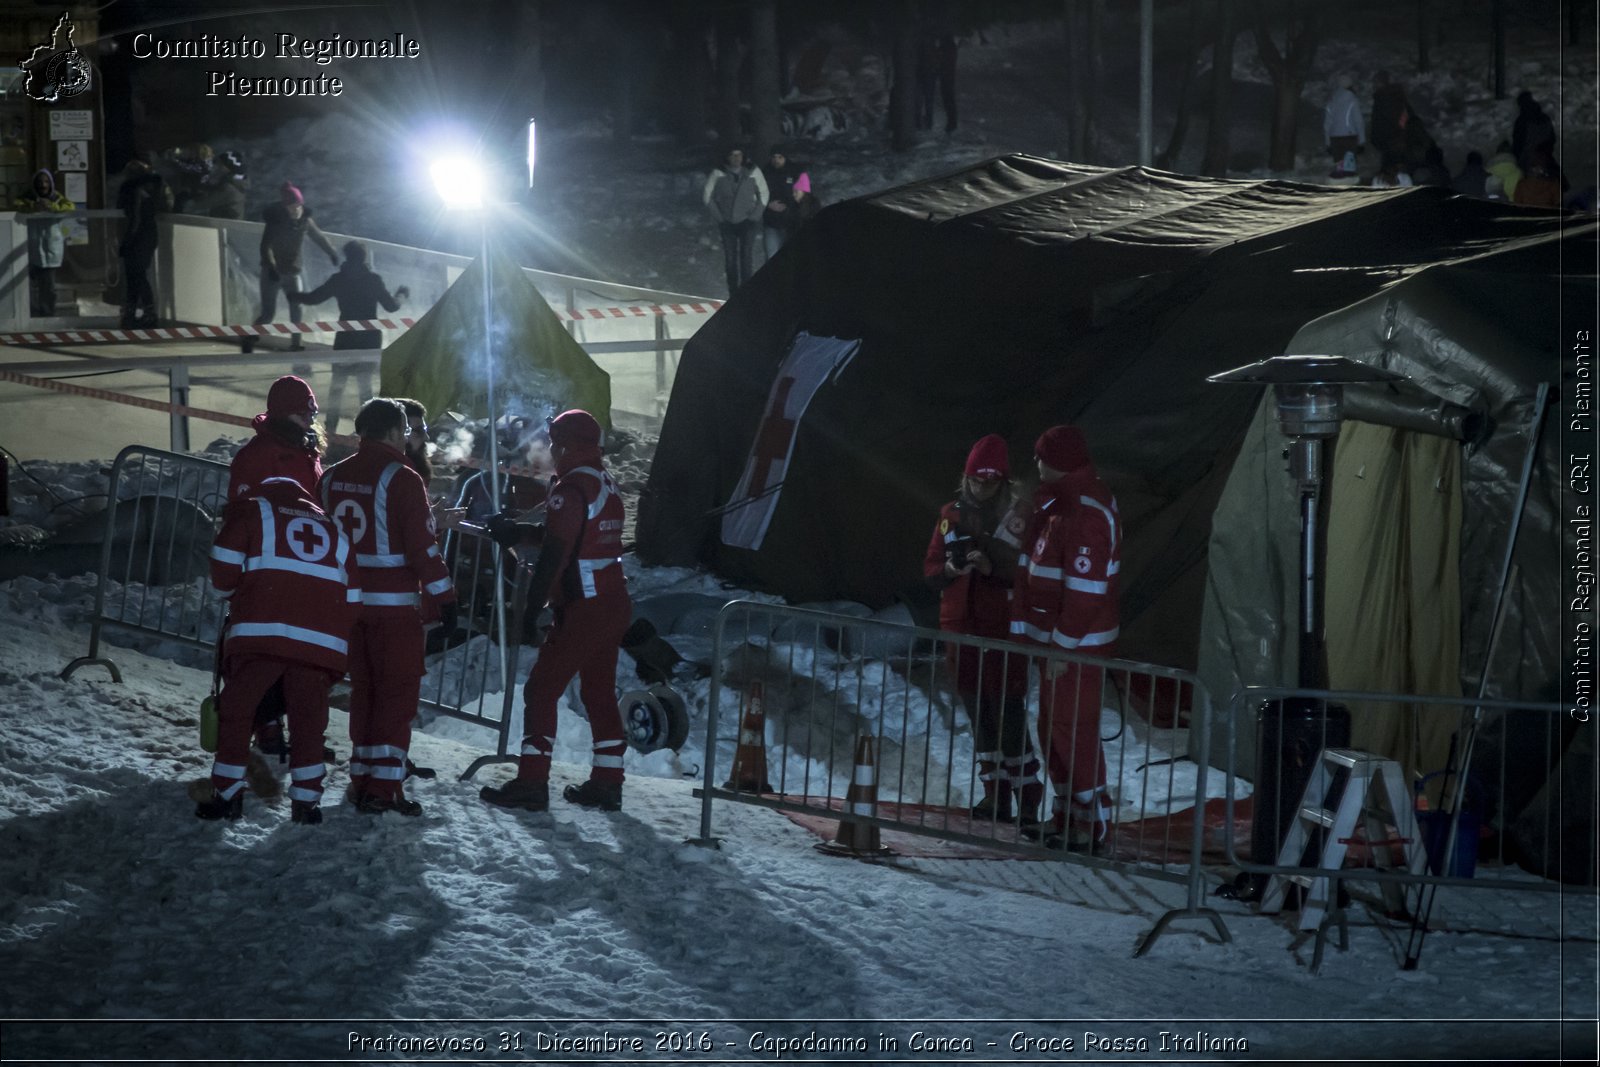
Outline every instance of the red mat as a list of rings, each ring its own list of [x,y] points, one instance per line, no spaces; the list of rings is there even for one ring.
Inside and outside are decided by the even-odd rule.
[[[1113,850],[1102,858],[1149,864],[1181,865],[1188,862],[1195,809],[1191,808],[1167,817],[1156,817],[1120,825],[1116,831]],[[969,834],[998,842],[1017,843],[1016,826],[973,819],[967,810],[928,805],[879,802],[879,817],[943,832]],[[897,830],[881,829],[879,838],[897,855],[919,858],[1031,860],[1056,858],[1055,852],[1018,853],[976,842],[954,841]],[[1225,864],[1226,799],[1214,797],[1204,807],[1203,862],[1208,865]],[[829,797],[826,812],[821,808],[825,798],[807,798],[818,809],[815,813],[781,812],[791,820],[827,842],[837,835],[843,800]],[[1250,837],[1252,798],[1235,802],[1234,840],[1247,847]]]

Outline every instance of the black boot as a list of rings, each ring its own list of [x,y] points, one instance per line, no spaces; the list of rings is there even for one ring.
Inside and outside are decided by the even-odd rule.
[[[567,786],[563,792],[564,799],[582,807],[607,811],[620,811],[622,807],[622,782],[600,782],[590,779],[577,786]]]
[[[485,786],[480,791],[480,799],[488,803],[505,808],[533,811],[547,811],[549,806],[548,783],[517,778],[513,778],[502,787]]]
[[[291,818],[293,823],[311,825],[319,825],[322,821],[322,810],[317,802],[294,800],[291,805]]]
[[[416,765],[408,757],[405,761],[406,778],[415,777],[421,779],[430,780],[435,778],[437,773],[435,769]]]
[[[405,816],[416,817],[422,814],[423,809],[420,803],[409,799],[398,793],[391,798],[386,798],[370,792],[363,795],[357,803],[358,811],[367,814],[381,814],[392,811]]]
[[[224,819],[230,821],[237,820],[242,813],[242,804],[244,791],[242,787],[230,800],[224,799],[214,791],[209,799],[199,802],[194,813],[200,819],[211,821]]]

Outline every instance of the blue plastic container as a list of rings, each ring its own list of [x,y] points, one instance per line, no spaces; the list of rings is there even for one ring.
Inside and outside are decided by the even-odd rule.
[[[1468,789],[1459,815],[1455,850],[1448,875],[1457,878],[1473,878],[1475,873],[1481,818],[1481,791],[1476,782],[1468,778]],[[1419,810],[1415,812],[1427,856],[1427,864],[1430,874],[1439,875],[1443,867],[1443,858],[1452,816],[1449,812],[1434,810]],[[1427,783],[1445,772],[1437,771],[1425,776],[1414,788],[1419,799],[1423,796]]]

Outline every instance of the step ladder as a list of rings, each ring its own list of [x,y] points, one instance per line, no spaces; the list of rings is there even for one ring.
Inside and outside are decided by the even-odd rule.
[[[1337,872],[1342,869],[1358,821],[1364,825],[1366,841],[1376,865],[1420,872],[1427,860],[1402,769],[1396,761],[1353,749],[1323,749],[1313,768],[1299,807],[1279,855],[1277,866],[1299,867],[1317,827],[1325,832],[1317,867],[1329,874],[1315,876],[1274,874],[1270,878],[1260,904],[1260,913],[1280,912],[1291,884],[1305,887],[1298,929],[1318,931],[1317,957],[1320,962],[1323,935],[1330,920],[1341,924],[1341,949],[1348,945],[1341,908],[1329,916],[1329,905],[1336,892]],[[1383,881],[1381,886],[1390,909],[1397,912],[1405,907],[1400,883]],[[1349,774],[1336,809],[1329,809],[1325,803],[1338,773]],[[1401,864],[1394,863],[1393,848],[1401,849]],[[1393,825],[1396,836],[1390,840],[1388,826]]]

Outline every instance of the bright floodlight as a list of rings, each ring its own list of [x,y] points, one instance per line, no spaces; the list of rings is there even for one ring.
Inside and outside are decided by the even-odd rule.
[[[463,157],[452,157],[433,162],[430,172],[441,200],[448,209],[475,209],[481,207],[484,199],[485,180],[482,170],[476,161]]]
[[[528,188],[532,189],[536,159],[536,124],[534,119],[530,118],[528,122],[527,133],[527,164]]]

